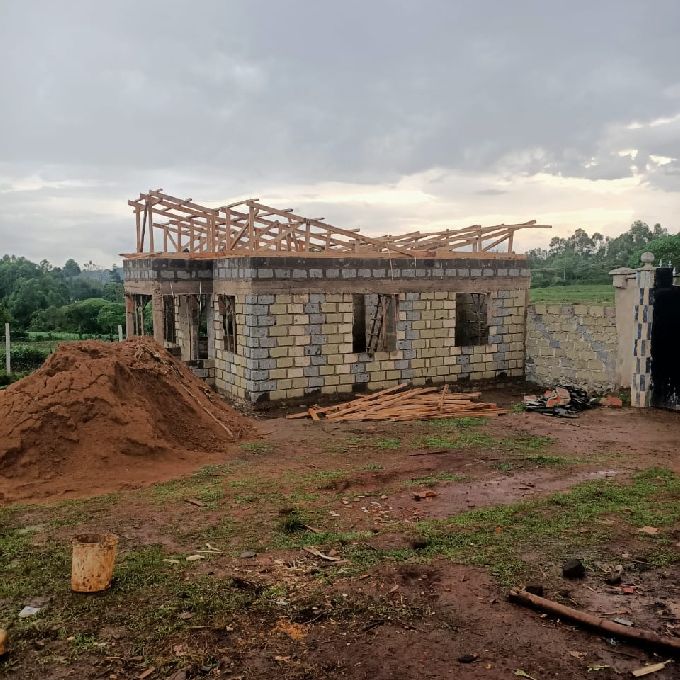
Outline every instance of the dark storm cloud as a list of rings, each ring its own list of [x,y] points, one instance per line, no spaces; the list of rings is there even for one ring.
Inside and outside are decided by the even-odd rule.
[[[0,85],[3,103],[0,107],[0,249],[21,250],[23,243],[10,235],[17,223],[29,231],[30,251],[49,251],[51,219],[74,231],[86,224],[107,233],[123,228],[126,198],[151,186],[219,201],[275,185],[339,182],[384,184],[430,170],[522,176],[538,173],[610,180],[645,173],[645,181],[668,192],[678,177],[679,139],[677,122],[649,126],[660,119],[672,120],[680,111],[679,44],[680,4],[672,0],[551,3],[540,2],[352,1],[340,3],[299,1],[97,2],[0,1]],[[634,147],[646,164],[635,168],[619,151]],[[671,158],[662,165],[648,160],[650,155]],[[505,189],[478,186],[475,191],[500,191]]]

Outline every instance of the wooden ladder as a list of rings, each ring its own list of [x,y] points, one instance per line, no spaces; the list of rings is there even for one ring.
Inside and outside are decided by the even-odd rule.
[[[384,334],[385,322],[387,315],[387,304],[384,294],[379,294],[371,323],[371,327],[367,339],[367,351],[370,355],[374,353],[384,345]]]

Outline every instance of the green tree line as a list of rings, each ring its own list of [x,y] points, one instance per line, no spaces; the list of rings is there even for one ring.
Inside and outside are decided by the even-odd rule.
[[[555,237],[551,240],[548,248],[535,249],[528,252],[529,261],[532,272],[532,287],[547,287],[555,285],[568,285],[578,283],[607,283],[612,280],[608,273],[612,269],[623,266],[640,267],[640,255],[647,250],[656,256],[657,263],[669,264],[680,270],[680,234],[671,234],[658,223],[652,227],[641,221],[635,221],[627,231],[615,237],[606,237],[596,232],[590,235],[583,229],[579,228],[569,237]]]
[[[118,324],[125,324],[125,313],[122,283],[114,273],[108,282],[103,283],[83,272],[76,261],[70,258],[62,267],[56,267],[46,260],[35,263],[23,257],[4,255],[0,260],[0,323],[10,322],[15,332],[40,331],[68,332],[81,334],[112,334],[116,332]]]

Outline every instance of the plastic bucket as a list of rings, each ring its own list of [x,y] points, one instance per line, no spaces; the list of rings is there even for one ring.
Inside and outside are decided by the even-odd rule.
[[[105,590],[110,586],[116,557],[118,538],[115,534],[85,534],[77,536],[73,539],[71,589],[75,592],[97,592]]]

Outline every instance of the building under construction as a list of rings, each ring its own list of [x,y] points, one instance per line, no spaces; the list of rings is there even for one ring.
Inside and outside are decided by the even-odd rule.
[[[136,219],[136,252],[124,255],[127,336],[152,332],[157,341],[177,354],[223,394],[254,402],[377,389],[402,383],[421,384],[516,377],[524,375],[525,312],[530,275],[525,256],[513,252],[513,236],[518,229],[541,228],[536,222],[370,237],[354,229],[343,229],[250,199],[213,209],[157,191],[150,191],[129,202]]]

